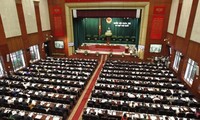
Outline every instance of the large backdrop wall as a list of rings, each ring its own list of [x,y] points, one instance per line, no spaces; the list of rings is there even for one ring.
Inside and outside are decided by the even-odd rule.
[[[76,49],[83,43],[106,43],[106,38],[105,33],[109,28],[112,32],[111,41],[109,42],[116,44],[135,44],[137,48],[139,42],[139,38],[140,24],[141,19],[139,18],[113,18],[107,17],[109,18],[75,18],[73,19],[74,35],[74,41],[75,49]]]

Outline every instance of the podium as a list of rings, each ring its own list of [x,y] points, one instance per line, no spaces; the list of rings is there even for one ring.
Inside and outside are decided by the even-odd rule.
[[[111,36],[106,36],[106,43],[109,45],[110,44]]]
[[[108,44],[109,46],[111,38],[112,34],[111,29],[110,31],[110,27],[105,33],[107,45]]]

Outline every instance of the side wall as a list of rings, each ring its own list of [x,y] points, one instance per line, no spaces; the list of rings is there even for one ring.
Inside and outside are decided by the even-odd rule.
[[[177,8],[177,13],[175,13],[171,12],[170,17],[172,16],[175,17],[173,26],[169,26],[168,30],[166,36],[166,38],[169,43],[169,45],[172,49],[172,53],[170,56],[171,65],[170,63],[171,69],[173,66],[176,50],[182,53],[183,55],[180,62],[179,69],[178,71],[174,71],[180,78],[180,79],[190,90],[193,93],[200,99],[200,81],[199,76],[196,75],[195,77],[192,85],[188,84],[184,79],[185,71],[186,71],[187,63],[189,58],[193,60],[198,63],[198,67],[200,64],[200,59],[199,55],[200,51],[200,42],[199,37],[195,36],[200,34],[199,27],[200,29],[200,24],[197,22],[200,20],[199,15],[197,12],[200,8],[199,1],[195,0],[173,0],[172,5],[173,6],[175,7],[170,10],[176,10]],[[189,13],[189,15],[185,15],[184,9],[185,10],[186,10],[186,8]],[[187,19],[189,20],[182,20],[182,18]]]
[[[48,18],[43,18],[42,14],[43,15],[45,16],[43,17],[49,17],[49,10],[47,5],[44,5],[48,2],[47,0],[43,0],[41,3],[37,1],[31,0],[26,0],[26,2],[22,2],[25,0],[7,0],[1,2],[0,15],[0,55],[1,55],[3,59],[4,65],[6,71],[12,70],[12,65],[11,61],[9,57],[9,54],[16,51],[21,50],[23,51],[26,65],[30,65],[30,56],[29,47],[33,45],[38,45],[39,47],[41,59],[46,57],[44,49],[42,45],[45,41],[50,40],[51,31],[49,22],[50,23]],[[44,11],[43,12],[43,13],[40,12],[40,9]],[[45,9],[46,12],[44,12]],[[40,4],[45,4],[43,5]]]

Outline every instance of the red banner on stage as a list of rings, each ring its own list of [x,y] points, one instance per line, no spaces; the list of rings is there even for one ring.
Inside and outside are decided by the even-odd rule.
[[[161,39],[162,37],[164,23],[165,11],[165,6],[155,6],[153,11],[152,24],[150,36],[150,39],[157,40]]]
[[[64,36],[64,32],[62,24],[62,17],[60,16],[54,16],[54,36]]]
[[[154,16],[156,15],[153,16],[152,25],[150,37],[151,39],[158,40],[162,38],[163,28],[164,20],[164,16]]]
[[[54,36],[55,36],[59,37],[64,36],[64,31],[62,23],[62,11],[61,7],[57,6],[55,7],[53,7],[52,11],[54,23]]]

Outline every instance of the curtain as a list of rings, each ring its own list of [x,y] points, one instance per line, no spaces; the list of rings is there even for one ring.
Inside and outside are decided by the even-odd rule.
[[[85,27],[84,22],[85,24],[85,20],[83,19],[78,18],[80,19],[75,18],[77,19],[74,18],[73,20],[74,34],[74,43],[75,51],[80,45],[81,47],[81,44],[85,42],[85,28],[84,30]]]
[[[85,34],[88,35],[95,36],[93,35],[98,35],[98,30],[99,22],[99,18],[87,18],[83,19],[85,20]]]

